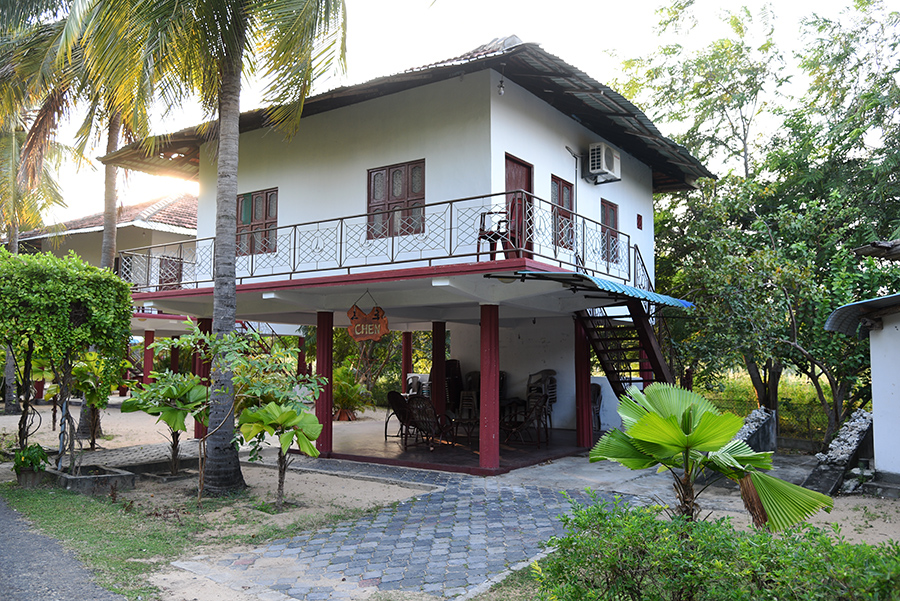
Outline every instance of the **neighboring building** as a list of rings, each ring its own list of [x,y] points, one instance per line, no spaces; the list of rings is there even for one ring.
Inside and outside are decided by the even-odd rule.
[[[117,213],[117,250],[122,251],[146,246],[175,243],[195,239],[197,234],[197,197],[191,193],[165,197],[137,204],[119,206]],[[22,232],[19,238],[22,252],[50,252],[57,256],[64,256],[73,250],[86,262],[93,265],[100,265],[104,213],[98,213],[65,222],[50,228]]]
[[[452,356],[460,360],[462,373],[482,371],[479,474],[500,471],[499,402],[524,395],[529,375],[555,369],[558,386],[552,418],[554,428],[573,430],[579,448],[592,444],[589,347],[594,346],[617,394],[630,382],[671,379],[653,333],[648,306],[687,304],[653,292],[653,193],[693,188],[696,179],[713,175],[686,150],[661,135],[645,115],[622,96],[538,47],[513,37],[495,41],[461,57],[308,98],[298,133],[289,140],[266,124],[265,110],[242,114],[240,139],[237,274],[239,319],[292,325],[318,325],[321,349],[325,330],[350,324],[345,314],[356,303],[383,307],[393,331],[433,330],[437,342],[450,331]],[[215,145],[195,127],[166,136],[160,153],[149,157],[135,144],[103,158],[104,162],[161,175],[178,175],[200,182],[197,243],[154,246],[121,253],[121,275],[134,283],[136,304],[208,319],[212,313],[212,262],[215,227]],[[330,391],[319,400],[319,418],[327,426],[318,444],[323,453],[339,455],[331,434]],[[432,377],[435,406],[447,403],[442,361],[436,361]],[[319,373],[330,375],[330,357],[318,357]],[[500,389],[499,370],[507,373],[505,391]],[[622,342],[625,329],[635,342]],[[634,345],[628,356],[619,347]]]
[[[895,433],[900,421],[900,372],[897,368],[900,345],[900,293],[860,301],[837,308],[828,318],[825,325],[826,331],[839,332],[849,336],[869,337],[870,346],[874,457],[878,480],[893,487],[892,497],[900,493],[900,440]],[[853,250],[858,257],[871,256],[896,261],[900,260],[900,240],[874,242]]]
[[[196,239],[197,223],[197,196],[192,194],[181,194],[168,196],[136,204],[119,206],[117,212],[117,251],[121,252],[150,245],[192,242]],[[20,252],[49,252],[57,256],[64,256],[73,251],[89,264],[100,266],[104,214],[98,213],[65,222],[51,227],[20,233]],[[132,318],[132,334],[152,343],[154,336],[165,337],[182,334],[186,331],[184,316],[161,314],[157,311],[139,310]],[[147,373],[141,366],[142,362],[131,359],[135,367],[130,371],[142,379]]]

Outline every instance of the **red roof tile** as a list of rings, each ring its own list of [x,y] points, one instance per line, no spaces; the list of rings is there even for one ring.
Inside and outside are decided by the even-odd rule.
[[[197,224],[197,212],[198,200],[196,195],[185,193],[185,194],[169,196],[132,205],[119,205],[117,213],[117,223],[119,227],[136,221],[141,221],[196,230]],[[59,225],[64,229],[63,233],[92,228],[103,228],[103,213],[98,213],[65,222]],[[20,233],[21,240],[46,236],[49,232],[47,228],[44,228]]]

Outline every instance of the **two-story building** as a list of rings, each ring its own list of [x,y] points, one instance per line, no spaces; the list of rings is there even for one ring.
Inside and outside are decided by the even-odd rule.
[[[536,45],[512,37],[497,40],[460,57],[308,98],[298,133],[289,140],[267,124],[265,109],[241,115],[238,226],[237,311],[239,320],[318,326],[318,372],[330,375],[328,331],[349,325],[348,310],[356,304],[366,311],[376,304],[384,310],[393,331],[431,330],[434,334],[433,400],[438,409],[446,404],[443,369],[444,333],[450,332],[452,356],[460,361],[462,373],[479,371],[481,419],[474,472],[491,474],[509,467],[501,458],[500,406],[503,398],[523,397],[529,375],[548,369],[556,371],[557,390],[552,415],[553,430],[572,432],[571,449],[592,444],[589,352],[593,345],[616,394],[630,381],[671,380],[652,331],[651,307],[686,304],[653,291],[653,193],[692,188],[696,179],[713,175],[683,148],[664,137],[640,110],[619,94]],[[200,181],[197,241],[122,252],[121,275],[135,284],[135,304],[202,318],[211,317],[215,205],[215,146],[198,127],[166,136],[157,155],[149,156],[135,144],[102,159],[124,167]],[[332,435],[329,398],[320,398],[317,412],[326,427],[318,446],[325,455],[351,455]],[[505,390],[501,390],[499,372],[505,372]]]

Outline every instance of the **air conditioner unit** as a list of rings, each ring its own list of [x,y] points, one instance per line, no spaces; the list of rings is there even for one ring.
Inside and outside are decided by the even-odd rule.
[[[596,143],[590,145],[588,155],[586,156],[587,162],[583,170],[583,177],[588,180],[598,184],[621,179],[621,166],[620,151],[605,143]]]

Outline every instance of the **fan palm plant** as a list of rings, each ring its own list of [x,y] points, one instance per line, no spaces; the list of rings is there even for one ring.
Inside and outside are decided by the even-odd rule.
[[[644,469],[655,466],[672,473],[678,505],[672,513],[692,521],[699,517],[700,509],[697,503],[696,479],[705,472],[711,472],[738,482],[743,500],[756,526],[780,530],[807,518],[821,509],[830,510],[834,504],[830,497],[781,480],[760,472],[772,468],[772,453],[755,452],[743,440],[733,439],[744,422],[739,416],[721,412],[702,396],[672,385],[657,383],[649,386],[642,392],[635,387],[629,389],[626,396],[620,399],[618,411],[622,419],[623,430],[612,430],[602,437],[590,452],[590,462],[612,460],[632,469]]]

